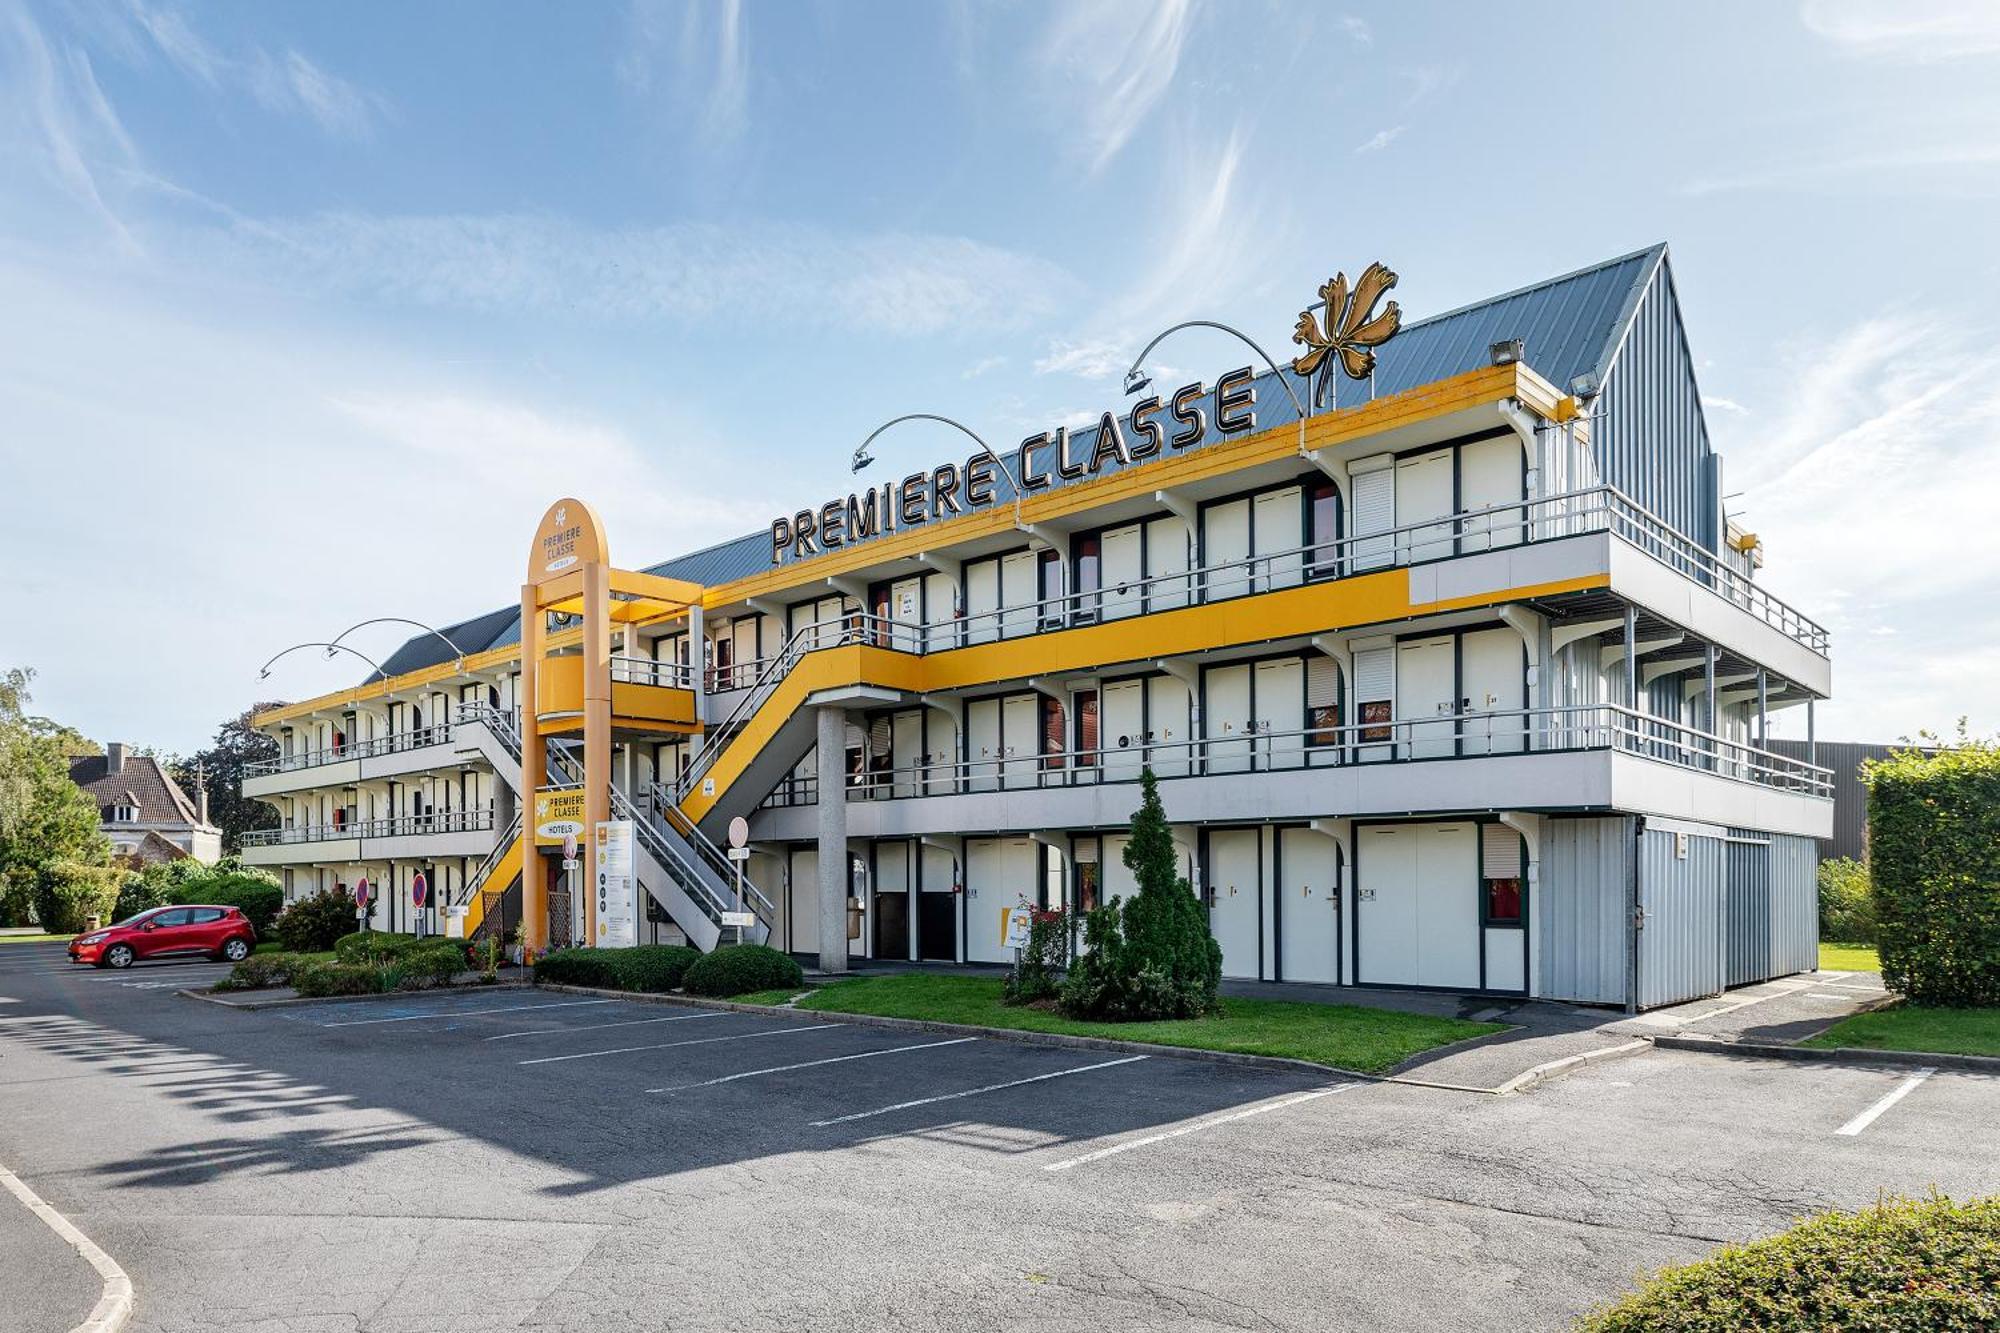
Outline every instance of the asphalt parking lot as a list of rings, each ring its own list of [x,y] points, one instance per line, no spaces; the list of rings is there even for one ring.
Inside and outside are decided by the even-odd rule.
[[[1602,1063],[1523,1095],[1503,1098],[1180,1060],[524,990],[490,990],[230,1012],[171,992],[220,968],[143,966],[123,975],[68,969],[58,950],[19,944],[0,950],[0,1159],[124,1264],[139,1292],[136,1329],[901,1328],[1557,1328],[1641,1272],[1781,1227],[1796,1214],[1894,1192],[2000,1190],[1999,1082],[1975,1075],[1789,1065],[1660,1050]],[[0,1328],[68,1328],[43,1310],[0,1310]]]

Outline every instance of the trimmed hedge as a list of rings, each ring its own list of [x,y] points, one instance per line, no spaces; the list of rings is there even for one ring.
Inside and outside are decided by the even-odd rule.
[[[1955,1204],[1945,1196],[1921,1200],[1893,1200],[1853,1213],[1832,1212],[1807,1220],[1772,1238],[1724,1248],[1707,1260],[1663,1270],[1637,1292],[1582,1322],[1588,1333],[1684,1333],[1745,1329],[1885,1330],[1970,1330],[2000,1327],[2000,1197]]]
[[[1869,788],[1870,868],[1884,982],[1917,1005],[2000,1006],[2000,742],[1973,740],[1961,734],[1956,744],[1929,754],[1910,749],[1864,766],[1863,777]]]
[[[798,963],[786,954],[762,945],[743,944],[722,947],[696,959],[687,969],[682,979],[683,989],[690,994],[711,997],[726,997],[779,988],[800,988],[803,984],[803,973]]]
[[[682,985],[685,972],[701,955],[694,949],[682,946],[651,945],[620,949],[572,948],[552,951],[537,958],[534,965],[535,981],[651,993],[666,993]]]
[[[237,907],[242,910],[260,937],[269,932],[276,918],[285,906],[283,889],[278,880],[267,872],[225,859],[214,866],[183,872],[167,891],[167,901],[173,904],[200,904]]]
[[[383,969],[374,965],[319,961],[313,961],[294,969],[290,983],[300,996],[318,997],[356,995],[380,993],[386,989]]]
[[[385,988],[401,990],[425,990],[449,985],[468,965],[462,942],[432,938],[423,942],[421,947],[402,950],[383,967]]]
[[[363,931],[342,935],[332,944],[336,960],[343,963],[381,963],[396,959],[416,949],[440,942],[439,937],[421,937],[393,932]]]

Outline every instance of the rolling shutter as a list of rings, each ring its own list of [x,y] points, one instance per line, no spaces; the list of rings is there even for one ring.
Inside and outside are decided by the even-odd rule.
[[[1352,532],[1357,539],[1351,546],[1354,568],[1378,568],[1391,562],[1394,544],[1388,539],[1366,540],[1372,534],[1389,532],[1395,525],[1395,471],[1385,458],[1383,464],[1370,471],[1355,471],[1351,481],[1353,509]]]
[[[1494,823],[1482,825],[1482,877],[1486,879],[1515,879],[1521,877],[1521,836],[1515,829],[1503,824]]]

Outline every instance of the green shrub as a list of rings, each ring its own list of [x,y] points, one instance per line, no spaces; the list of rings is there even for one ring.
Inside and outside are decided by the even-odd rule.
[[[88,919],[95,915],[101,924],[109,924],[127,872],[114,867],[89,864],[79,861],[59,860],[42,864],[35,869],[33,887],[35,913],[43,931],[52,934],[69,934],[84,931]]]
[[[322,997],[381,993],[389,988],[385,969],[371,964],[352,964],[314,960],[294,969],[290,983],[301,996]]]
[[[382,963],[395,960],[415,949],[444,942],[438,937],[420,937],[397,932],[361,931],[343,935],[334,942],[333,947],[337,961],[344,963]]]
[[[1012,1005],[1026,1004],[1055,997],[1059,992],[1062,975],[1068,964],[1070,930],[1068,913],[1059,909],[1032,911],[1028,941],[1020,957],[1003,982],[1002,1003]]]
[[[1818,871],[1820,939],[1831,942],[1873,945],[1877,942],[1877,923],[1867,864],[1848,858],[1836,858],[1821,862]]]
[[[214,990],[246,990],[288,985],[295,970],[310,963],[294,954],[280,952],[264,954],[253,954],[235,965],[227,976],[215,984]]]
[[[1149,768],[1142,770],[1142,804],[1134,816],[1123,860],[1137,880],[1137,893],[1094,910],[1085,920],[1086,952],[1071,966],[1060,991],[1063,1012],[1080,1019],[1128,1021],[1194,1018],[1216,1010],[1222,953],[1210,930],[1207,909],[1179,872],[1179,860],[1158,794],[1156,778]]]
[[[762,945],[745,944],[721,947],[696,959],[688,966],[682,979],[682,987],[689,994],[713,997],[727,997],[758,991],[790,987],[795,989],[803,985],[803,973],[798,963],[787,954]]]
[[[272,931],[287,950],[294,952],[322,952],[335,948],[337,941],[354,927],[356,907],[351,896],[343,889],[320,891],[301,898],[285,907],[273,923]]]
[[[1807,1220],[1774,1237],[1744,1245],[1729,1245],[1707,1260],[1664,1270],[1639,1291],[1582,1323],[1590,1333],[1693,1333],[1697,1330],[1782,1329],[1919,1331],[2000,1328],[2000,1198],[1957,1204],[1942,1196],[1920,1201],[1890,1200],[1856,1213],[1833,1212]]]
[[[448,985],[466,968],[467,960],[461,942],[433,938],[422,942],[420,947],[401,950],[384,965],[386,988],[402,990],[424,990]]]
[[[260,936],[269,932],[275,919],[285,906],[282,886],[276,878],[266,872],[227,858],[211,867],[190,861],[171,862],[177,873],[167,892],[167,901],[176,904],[202,904],[237,907],[242,910]],[[181,866],[194,866],[195,870],[179,871]]]
[[[697,950],[682,946],[650,945],[619,949],[576,948],[553,951],[536,959],[534,972],[536,981],[650,993],[666,993],[679,987],[689,966],[701,956]]]
[[[155,877],[142,872],[126,876],[106,922],[121,922],[150,909],[166,905],[165,885]]]
[[[1869,787],[1870,867],[1884,983],[1918,1005],[1985,1006],[2000,1004],[2000,742],[1972,740],[1961,731],[1958,743],[1929,754],[1909,749],[1864,766],[1863,779]]]

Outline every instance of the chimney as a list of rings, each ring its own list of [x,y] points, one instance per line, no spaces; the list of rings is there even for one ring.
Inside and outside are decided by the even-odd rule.
[[[209,824],[209,795],[206,783],[205,766],[197,762],[195,779],[196,787],[197,822],[203,825]]]
[[[112,741],[106,743],[106,769],[107,775],[118,774],[124,769],[126,747],[124,743]]]

